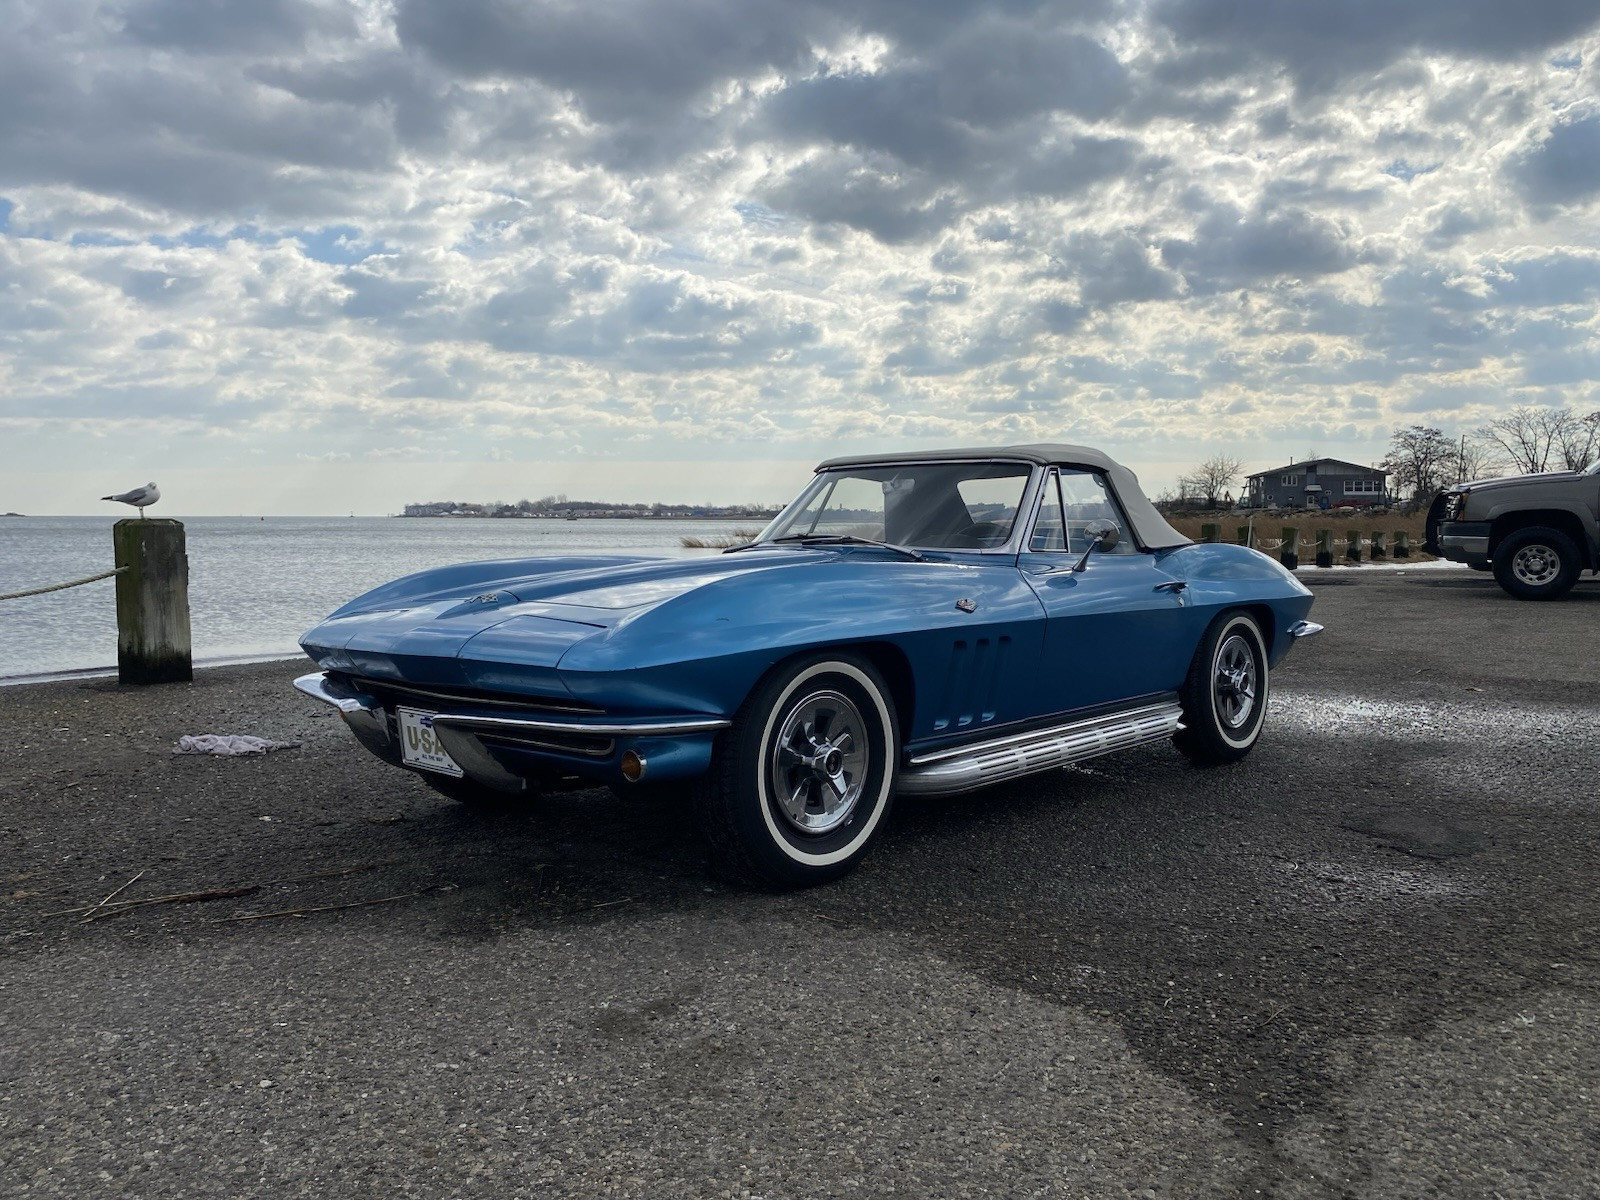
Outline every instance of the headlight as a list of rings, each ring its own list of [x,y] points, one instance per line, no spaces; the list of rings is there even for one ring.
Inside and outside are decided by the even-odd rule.
[[[1449,521],[1459,520],[1465,511],[1468,492],[1462,491],[1447,494],[1443,511],[1443,519]]]

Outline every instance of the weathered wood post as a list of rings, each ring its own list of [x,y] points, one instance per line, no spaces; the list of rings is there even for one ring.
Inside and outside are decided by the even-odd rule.
[[[1316,547],[1315,556],[1315,565],[1320,568],[1331,568],[1333,564],[1333,531],[1325,528],[1315,531],[1315,538]]]
[[[1348,533],[1347,539],[1346,558],[1352,562],[1359,562],[1362,557],[1362,534],[1358,531],[1353,530]]]
[[[1374,561],[1387,558],[1387,553],[1384,544],[1384,536],[1382,532],[1375,531],[1370,536],[1370,548],[1369,557]]]
[[[1200,542],[1205,543],[1218,543],[1221,539],[1221,528],[1219,523],[1202,523],[1200,527]]]
[[[1280,552],[1280,563],[1291,571],[1299,566],[1298,552],[1298,527],[1290,526],[1284,526],[1281,531],[1283,542]]]
[[[1256,548],[1256,539],[1252,525],[1237,526],[1238,539],[1237,544],[1252,548]]]
[[[185,531],[181,521],[142,517],[117,521],[113,528],[114,564],[123,571],[116,578],[119,683],[125,684],[151,684],[192,680],[192,658]]]
[[[1409,537],[1407,532],[1398,530],[1393,533],[1393,558],[1410,558]]]

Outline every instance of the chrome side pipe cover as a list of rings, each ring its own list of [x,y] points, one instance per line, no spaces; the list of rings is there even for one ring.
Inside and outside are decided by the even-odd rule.
[[[913,757],[900,774],[897,792],[927,795],[962,793],[1124,749],[1172,737],[1182,728],[1182,708],[1176,702],[1149,705],[1053,727]]]

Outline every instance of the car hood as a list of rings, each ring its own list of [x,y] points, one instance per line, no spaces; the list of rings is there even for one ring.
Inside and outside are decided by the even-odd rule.
[[[761,575],[812,570],[845,558],[902,562],[908,567],[939,570],[938,562],[910,563],[889,551],[854,546],[848,550],[781,548],[751,550],[735,555],[687,559],[590,558],[582,559],[526,559],[443,568],[392,582],[352,600],[302,637],[302,648],[323,667],[382,677],[430,678],[436,682],[450,682],[444,660],[511,663],[552,669],[576,643],[619,629],[655,609],[693,593]]]

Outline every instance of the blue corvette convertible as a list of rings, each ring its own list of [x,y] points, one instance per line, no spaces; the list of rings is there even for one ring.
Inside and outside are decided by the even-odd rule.
[[[376,588],[341,607],[301,639],[321,672],[297,680],[300,690],[336,707],[365,748],[466,804],[500,803],[534,791],[601,783],[691,805],[722,873],[760,886],[791,887],[835,879],[862,859],[898,794],[958,793],[1167,737],[1196,764],[1223,764],[1245,756],[1262,733],[1270,669],[1306,634],[1312,594],[1274,560],[1243,546],[1193,543],[1170,527],[1142,493],[1133,474],[1096,450],[1062,444],[838,458],[822,464],[806,488],[753,542],[712,558],[565,557],[476,562],[421,572]]]

